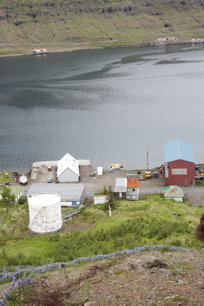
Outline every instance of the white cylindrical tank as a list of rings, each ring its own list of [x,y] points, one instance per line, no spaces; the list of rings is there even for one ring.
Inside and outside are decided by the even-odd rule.
[[[32,232],[41,234],[46,233],[54,232],[58,230],[62,227],[61,204],[60,202],[61,200],[61,196],[56,194],[43,194],[41,195],[37,195],[30,198],[28,198],[29,210],[29,217],[30,219],[29,228]]]

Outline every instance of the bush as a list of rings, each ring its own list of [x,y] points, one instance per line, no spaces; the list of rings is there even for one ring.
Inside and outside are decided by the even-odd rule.
[[[1,198],[1,203],[4,205],[11,205],[15,203],[15,195],[13,195],[10,188],[6,186],[3,186],[2,190],[3,190],[1,194],[2,200]]]
[[[181,240],[179,239],[174,239],[169,242],[171,244],[169,245],[178,246],[182,246],[183,244]]]
[[[18,201],[19,206],[20,205],[27,204],[27,198],[24,196],[20,197],[20,199]]]

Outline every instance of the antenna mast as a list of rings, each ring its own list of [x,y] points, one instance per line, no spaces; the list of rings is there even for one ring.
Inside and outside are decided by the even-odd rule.
[[[148,147],[147,150],[147,171],[149,168],[149,156]]]

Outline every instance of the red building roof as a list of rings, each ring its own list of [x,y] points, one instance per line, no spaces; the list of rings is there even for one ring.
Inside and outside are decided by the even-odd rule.
[[[127,188],[132,189],[139,188],[139,179],[137,178],[127,178]]]

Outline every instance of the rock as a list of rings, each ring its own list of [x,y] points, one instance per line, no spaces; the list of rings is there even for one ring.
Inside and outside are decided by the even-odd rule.
[[[83,305],[86,306],[96,305],[96,302],[87,302]]]
[[[155,267],[159,268],[163,268],[163,269],[167,268],[168,265],[164,263],[159,259],[155,257],[150,257],[152,256],[148,257],[145,259],[144,260],[142,264],[142,267],[146,269],[157,268]]]
[[[150,256],[140,260],[141,259],[136,259],[132,258],[127,260],[127,262],[131,269],[146,269],[159,268],[166,269],[168,265],[164,263],[159,259],[155,257],[151,256]]]
[[[181,280],[177,280],[177,283],[180,285],[185,284],[185,281]]]
[[[159,268],[161,269],[157,270],[157,274],[158,272],[160,273],[164,273],[167,274],[165,273],[169,274],[169,271],[165,268]]]
[[[127,261],[128,264],[131,269],[135,269],[142,266],[142,260],[131,258],[130,257]]]

